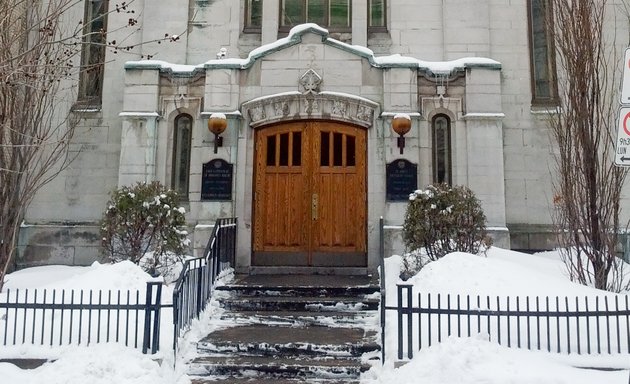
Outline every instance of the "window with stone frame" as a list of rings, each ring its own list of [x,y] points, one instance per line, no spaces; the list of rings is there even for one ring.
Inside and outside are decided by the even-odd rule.
[[[262,26],[262,16],[263,0],[245,0],[245,15],[244,32],[255,32],[260,33]]]
[[[184,201],[188,201],[190,166],[191,153],[192,131],[192,124],[193,120],[191,116],[187,114],[180,114],[175,118],[174,123],[172,171],[172,189],[178,193],[180,200]]]
[[[553,33],[552,4],[551,0],[528,0],[529,38],[531,73],[532,105],[557,105],[558,99],[554,38]]]
[[[452,184],[451,152],[451,133],[450,120],[448,116],[442,114],[438,114],[432,120],[432,157],[433,179],[433,183],[441,183]]]
[[[368,0],[368,30],[376,32],[382,31],[386,31],[386,0]]]
[[[100,106],[102,102],[102,97],[104,70],[105,55],[106,51],[106,36],[108,5],[108,0],[85,0],[84,15],[83,42],[81,56],[81,67],[79,79],[78,100],[79,104],[90,106]]]
[[[351,4],[352,0],[280,0],[280,18],[279,23],[281,32],[286,32],[294,26],[304,23],[315,23],[332,31],[345,32],[350,32],[352,15],[351,10]]]
[[[349,31],[351,27],[351,6],[352,0],[281,0],[280,21],[280,29],[286,32],[293,26],[305,22],[313,22],[332,30]],[[245,13],[244,32],[260,33],[262,26],[263,0],[245,0]],[[368,0],[368,30],[375,32],[386,31],[386,0]]]

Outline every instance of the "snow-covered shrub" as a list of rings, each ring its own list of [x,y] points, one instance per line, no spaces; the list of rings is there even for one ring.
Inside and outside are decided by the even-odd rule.
[[[409,253],[405,256],[404,265],[406,270],[404,274],[413,274],[428,262],[436,260],[452,252],[459,251],[477,254],[484,243],[489,246],[486,231],[486,218],[480,203],[472,191],[464,186],[456,186],[452,187],[446,184],[429,185],[426,190],[417,190],[410,195],[403,228],[403,240]]]
[[[163,274],[172,268],[174,264],[181,263],[182,256],[189,246],[188,232],[184,229],[186,224],[185,217],[185,209],[178,206],[177,192],[166,188],[158,182],[138,183],[132,186],[125,186],[113,192],[103,215],[101,224],[102,244],[110,260],[114,262],[129,260],[139,265],[146,271],[153,275]]]

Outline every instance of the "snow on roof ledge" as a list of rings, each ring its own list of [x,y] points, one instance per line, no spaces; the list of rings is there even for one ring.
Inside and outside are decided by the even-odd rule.
[[[198,65],[186,65],[174,64],[163,61],[157,60],[129,61],[125,63],[125,69],[156,69],[182,76],[192,76],[195,72],[210,69],[246,69],[252,66],[255,61],[262,57],[300,43],[304,34],[309,33],[320,35],[322,39],[322,43],[367,59],[373,67],[382,68],[408,68],[438,76],[445,76],[469,68],[483,68],[501,70],[501,63],[492,59],[480,57],[467,57],[449,61],[426,61],[398,54],[376,57],[371,49],[362,46],[347,44],[330,37],[328,30],[313,23],[307,23],[293,27],[287,36],[276,41],[253,49],[245,59],[234,58],[214,59]]]

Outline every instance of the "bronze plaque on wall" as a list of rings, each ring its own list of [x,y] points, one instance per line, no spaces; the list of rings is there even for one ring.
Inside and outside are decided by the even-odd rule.
[[[386,201],[408,201],[409,197],[409,194],[417,190],[417,164],[412,163],[404,159],[398,159],[386,165]]]
[[[221,159],[214,159],[202,165],[201,201],[232,201],[233,165]]]

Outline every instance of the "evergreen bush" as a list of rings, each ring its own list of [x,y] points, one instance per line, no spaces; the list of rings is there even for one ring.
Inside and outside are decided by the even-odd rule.
[[[472,191],[464,186],[456,186],[452,187],[446,184],[429,185],[426,190],[417,190],[410,195],[403,228],[403,240],[408,252],[404,258],[405,274],[409,275],[414,274],[428,262],[436,260],[452,252],[459,251],[477,254],[483,245],[489,245],[486,230],[486,218],[480,203]]]
[[[138,183],[132,186],[124,186],[114,191],[103,215],[101,224],[102,244],[110,260],[114,262],[129,260],[139,265],[146,271],[153,275],[168,273],[175,264],[181,263],[182,257],[189,245],[188,232],[184,229],[186,224],[185,217],[185,209],[178,206],[178,200],[177,193],[164,187],[161,183],[156,181],[151,183]]]

